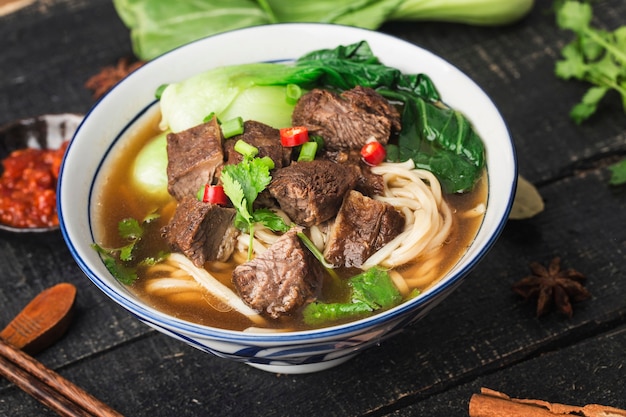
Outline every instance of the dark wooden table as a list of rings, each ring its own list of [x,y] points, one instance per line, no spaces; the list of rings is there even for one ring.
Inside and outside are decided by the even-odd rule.
[[[498,29],[440,23],[389,23],[379,29],[437,53],[471,76],[492,97],[507,122],[517,148],[520,173],[536,185],[547,203],[545,211],[534,218],[509,222],[495,247],[455,293],[405,333],[366,351],[344,365],[320,373],[288,376],[268,373],[206,354],[147,328],[103,295],[81,272],[72,259],[59,232],[34,235],[0,234],[0,328],[6,324],[37,292],[64,280],[78,287],[76,316],[68,333],[57,344],[37,355],[38,359],[127,416],[286,415],[339,415],[467,416],[470,396],[484,386],[512,395],[578,405],[598,403],[626,409],[626,187],[609,187],[607,165],[626,153],[626,116],[617,95],[609,95],[593,118],[579,126],[572,123],[567,114],[586,89],[586,84],[557,80],[553,70],[561,48],[572,36],[556,27],[549,2],[538,1],[534,11],[520,23]],[[83,83],[104,66],[115,64],[119,58],[132,55],[129,36],[109,0],[44,0],[0,18],[0,124],[24,117],[48,113],[86,112],[94,101]],[[536,319],[533,303],[525,302],[511,291],[511,284],[528,274],[530,261],[545,263],[558,254],[565,265],[585,273],[592,299],[576,305],[572,319],[554,313]],[[0,416],[55,415],[5,380],[0,380]],[[623,0],[595,1],[596,24],[611,29],[626,23],[626,4]]]

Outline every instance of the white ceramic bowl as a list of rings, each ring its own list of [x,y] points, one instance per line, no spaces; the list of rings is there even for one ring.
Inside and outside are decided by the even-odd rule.
[[[475,83],[456,68],[433,54],[414,45],[387,35],[357,28],[322,24],[281,24],[251,28],[220,34],[194,42],[166,54],[146,64],[119,84],[91,109],[71,142],[62,167],[58,192],[59,212],[62,233],[77,263],[87,276],[109,297],[149,326],[200,349],[218,356],[246,363],[264,370],[281,373],[303,373],[323,370],[344,362],[363,350],[398,332],[422,316],[454,290],[494,244],[506,221],[511,207],[517,178],[515,152],[504,121],[493,103]],[[408,73],[426,73],[431,77],[446,103],[461,111],[470,119],[485,142],[489,182],[486,214],[477,236],[462,259],[440,282],[417,298],[375,316],[347,324],[318,330],[276,334],[251,334],[202,326],[181,320],[155,310],[143,303],[109,273],[98,255],[90,246],[94,241],[93,208],[95,204],[94,184],[104,162],[116,146],[159,105],[153,94],[159,85],[182,80],[212,67],[254,62],[292,60],[310,51],[354,43],[365,39],[382,62]]]

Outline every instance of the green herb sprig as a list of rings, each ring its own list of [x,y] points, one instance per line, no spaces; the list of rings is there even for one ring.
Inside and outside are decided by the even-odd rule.
[[[318,325],[342,319],[353,318],[366,315],[377,310],[390,308],[402,302],[402,297],[387,271],[378,267],[374,267],[349,279],[348,284],[351,289],[350,302],[342,303],[328,303],[314,302],[307,305],[303,311],[304,320],[307,324]],[[417,296],[416,292],[409,297]]]
[[[166,255],[165,253],[159,253],[157,257],[147,257],[138,261],[135,258],[138,246],[144,234],[144,227],[161,216],[154,212],[145,216],[141,223],[137,219],[131,218],[125,218],[118,223],[118,230],[120,237],[128,242],[127,244],[117,248],[105,248],[95,242],[91,245],[101,256],[106,267],[113,276],[122,283],[128,285],[132,285],[137,279],[136,267],[142,265],[152,265],[157,263],[164,259]]]
[[[248,260],[252,259],[253,250],[254,228],[254,223],[260,223],[272,230],[286,232],[289,228],[279,215],[267,209],[254,209],[253,204],[258,196],[269,184],[271,180],[270,170],[274,168],[274,162],[268,157],[257,158],[258,149],[242,140],[238,140],[233,148],[243,156],[242,162],[224,166],[221,177],[225,193],[229,198],[237,212],[235,219],[235,226],[240,229],[249,232],[250,240],[248,255]]]
[[[562,59],[556,63],[555,72],[557,76],[565,80],[576,79],[592,85],[583,96],[580,102],[571,109],[570,116],[574,122],[579,124],[591,117],[596,111],[601,100],[611,91],[617,92],[621,97],[624,110],[626,113],[626,25],[620,27],[613,31],[603,30],[592,26],[593,13],[592,6],[588,3],[569,0],[556,3],[556,20],[559,28],[573,31],[576,37],[561,50]],[[611,166],[612,176],[610,183],[614,185],[626,183],[626,164],[621,162]]]

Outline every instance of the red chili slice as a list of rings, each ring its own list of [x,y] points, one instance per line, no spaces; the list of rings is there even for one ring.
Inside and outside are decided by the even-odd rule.
[[[203,197],[202,201],[207,203],[216,204],[223,206],[227,205],[228,199],[224,191],[223,186],[219,185],[210,185],[205,185]]]
[[[361,150],[361,154],[363,161],[369,165],[374,166],[378,165],[384,161],[386,157],[386,151],[383,145],[379,142],[374,139],[368,140]]]
[[[280,129],[280,134],[281,144],[286,147],[293,147],[301,145],[309,141],[308,129],[303,126],[298,126],[294,127],[284,128]]]

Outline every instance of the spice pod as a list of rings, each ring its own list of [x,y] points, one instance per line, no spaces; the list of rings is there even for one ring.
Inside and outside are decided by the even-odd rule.
[[[63,113],[61,114],[48,114],[27,118],[19,119],[0,126],[0,159],[3,163],[0,167],[0,173],[4,175],[6,168],[5,160],[15,151],[29,149],[56,150],[73,137],[75,131],[83,119],[82,115],[71,113]],[[24,207],[24,202],[12,208],[9,201],[16,190],[10,190],[11,184],[3,178],[0,187],[0,229],[15,232],[44,232],[58,229],[58,224],[46,225],[20,226],[12,223],[7,219],[12,216],[3,214],[15,210],[27,211]],[[54,190],[56,183],[50,186]],[[33,203],[37,200],[33,198]]]

